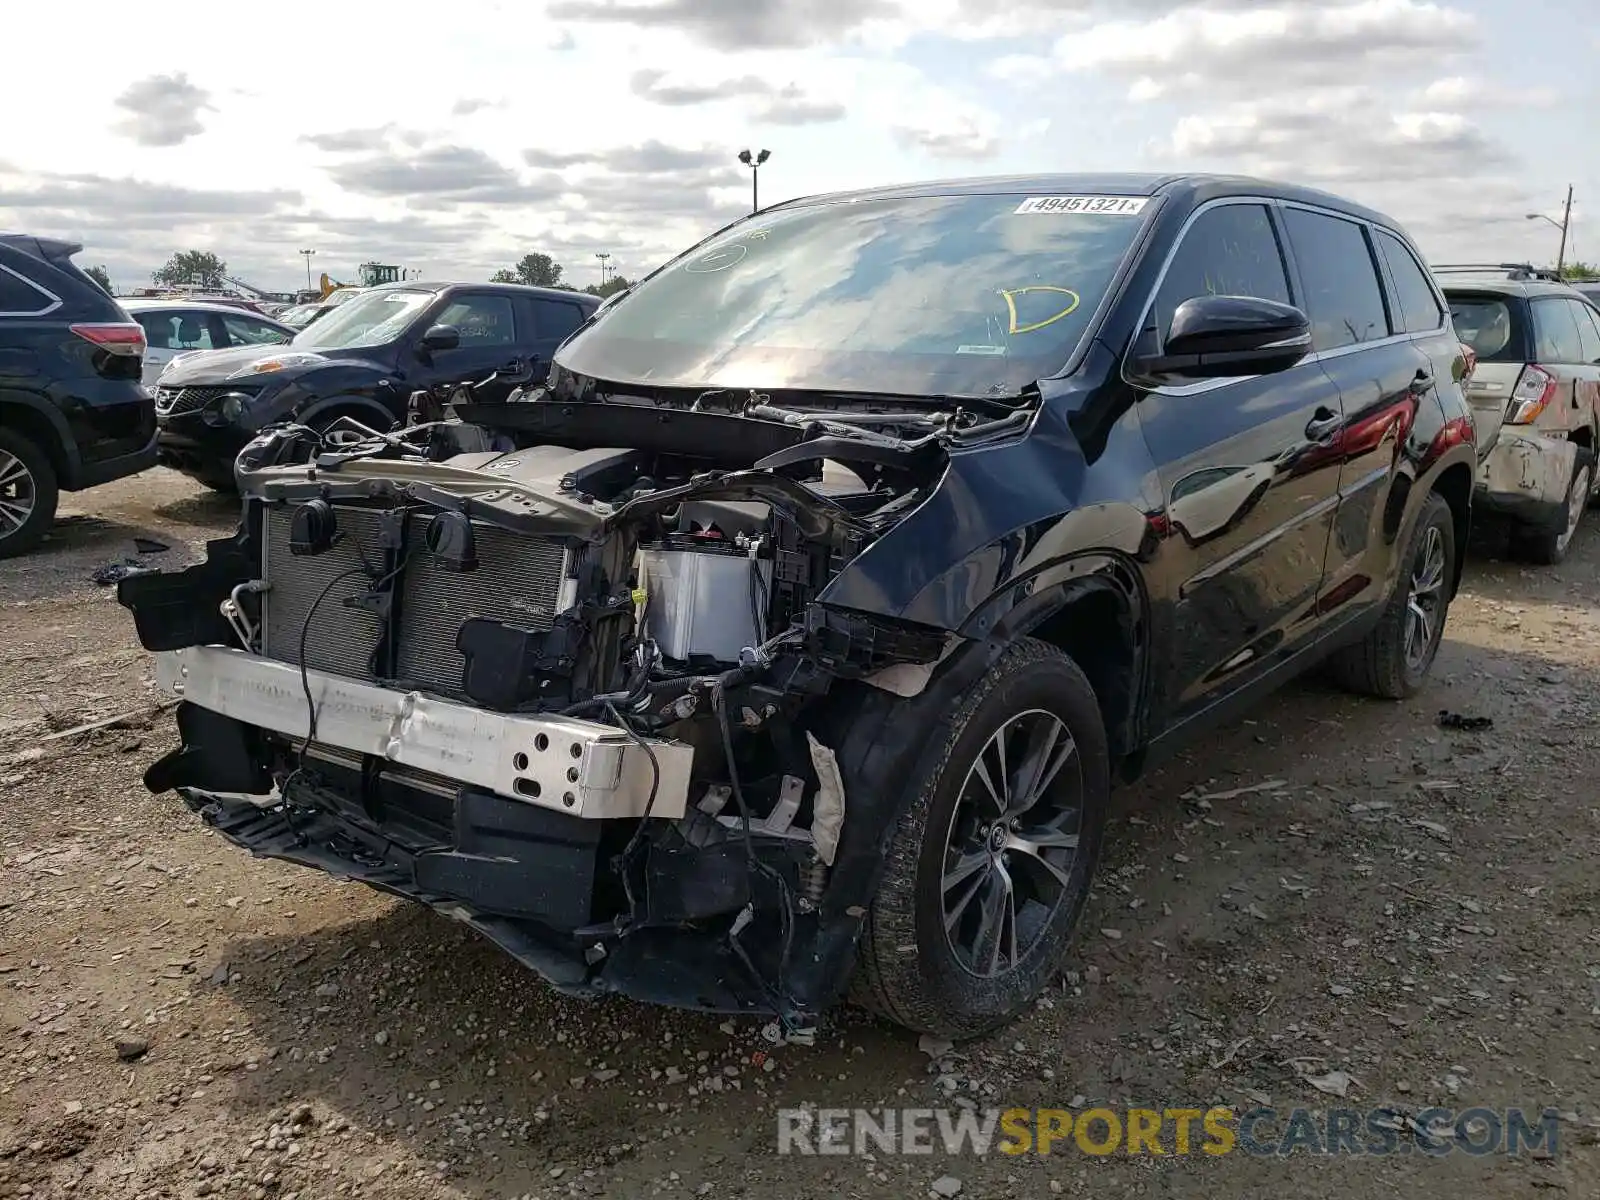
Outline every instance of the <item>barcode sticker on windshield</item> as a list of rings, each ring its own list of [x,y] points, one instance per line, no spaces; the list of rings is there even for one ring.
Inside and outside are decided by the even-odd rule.
[[[1149,201],[1148,197],[1073,195],[1065,196],[1028,197],[1015,209],[1015,214],[1081,214],[1134,216],[1140,214]]]

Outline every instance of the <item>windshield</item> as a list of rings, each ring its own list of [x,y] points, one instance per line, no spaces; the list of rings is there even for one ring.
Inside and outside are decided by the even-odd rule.
[[[804,389],[982,397],[1009,395],[1064,366],[1085,336],[1093,315],[1152,205],[1145,199],[989,195],[891,199],[814,205],[754,216],[669,265],[604,312],[558,354],[562,367],[606,380],[655,386]]]
[[[395,340],[422,309],[435,298],[432,292],[404,290],[386,290],[363,294],[332,311],[297,334],[291,344],[299,348],[315,350],[335,350],[379,346]]]

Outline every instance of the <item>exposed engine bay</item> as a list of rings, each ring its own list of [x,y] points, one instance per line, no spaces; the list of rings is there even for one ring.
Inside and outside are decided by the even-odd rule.
[[[125,580],[118,591],[178,708],[183,745],[146,772],[152,790],[175,789],[219,831],[251,851],[309,865],[421,901],[473,925],[568,993],[620,992],[640,999],[722,1011],[766,1011],[799,1032],[840,994],[892,812],[876,798],[851,794],[850,740],[900,714],[958,640],[951,631],[828,604],[829,584],[939,485],[952,436],[1019,429],[1027,415],[983,421],[970,413],[819,415],[752,395],[718,405],[534,401],[457,407],[447,419],[382,433],[345,421],[321,435],[293,424],[268,430],[243,452],[236,467],[245,509],[237,535],[211,544],[204,564]]]

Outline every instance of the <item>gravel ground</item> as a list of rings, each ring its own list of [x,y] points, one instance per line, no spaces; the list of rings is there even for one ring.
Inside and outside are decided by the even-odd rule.
[[[497,1198],[527,1196],[821,1196],[1480,1197],[1600,1194],[1600,933],[1595,790],[1600,520],[1559,570],[1528,570],[1475,556],[1430,689],[1408,705],[1361,702],[1307,680],[1115,800],[1109,853],[1071,971],[1034,1012],[995,1038],[953,1051],[929,1046],[850,1010],[833,1016],[813,1047],[767,1045],[758,1022],[561,999],[473,935],[429,913],[288,865],[253,861],[209,834],[172,796],[150,797],[139,773],[174,742],[170,714],[154,712],[147,663],[111,590],[88,581],[94,568],[135,554],[135,536],[168,542],[172,561],[231,531],[234,506],[162,470],[69,499],[57,534],[40,553],[0,568],[0,1196]],[[1518,1106],[1561,1113],[1556,1153],[1323,1158],[1244,1155],[1089,1156],[1070,1146],[1052,1155],[778,1156],[778,1107],[1205,1106],[1421,1109]],[[1493,718],[1492,730],[1442,729],[1440,710]],[[128,712],[125,720],[83,733],[74,727]]]

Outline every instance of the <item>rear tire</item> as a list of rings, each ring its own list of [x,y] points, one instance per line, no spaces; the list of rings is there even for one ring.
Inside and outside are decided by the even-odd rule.
[[[1594,489],[1596,465],[1592,455],[1580,451],[1557,526],[1549,529],[1518,531],[1514,539],[1521,556],[1527,561],[1537,565],[1554,566],[1564,561]]]
[[[55,469],[46,452],[20,433],[0,428],[0,559],[17,556],[32,550],[44,539],[54,520],[59,498],[59,484]]]
[[[1377,626],[1360,642],[1337,651],[1327,662],[1328,673],[1343,687],[1360,694],[1395,700],[1412,697],[1423,685],[1437,655],[1448,613],[1451,583],[1458,554],[1452,513],[1446,501],[1436,493],[1427,495],[1408,542],[1396,586]]]
[[[1088,680],[1070,658],[1043,642],[1027,638],[1011,646],[970,692],[954,703],[929,739],[920,763],[905,786],[910,799],[887,851],[884,878],[864,926],[851,998],[908,1029],[953,1038],[971,1038],[1002,1025],[1030,1006],[1060,970],[1085,903],[1101,843],[1110,783],[1108,746],[1098,704]]]

